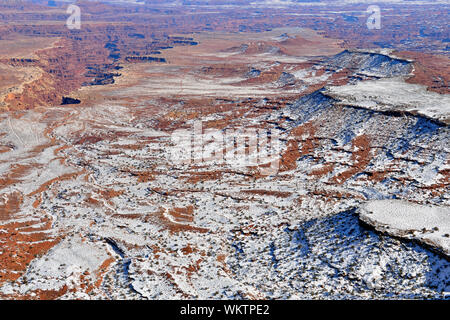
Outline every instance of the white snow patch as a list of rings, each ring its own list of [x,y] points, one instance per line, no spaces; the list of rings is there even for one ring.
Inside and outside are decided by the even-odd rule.
[[[376,230],[400,237],[404,238],[417,240],[435,248],[444,253],[445,255],[450,256],[450,208],[425,205],[421,205],[400,200],[375,200],[370,201],[360,208],[360,219],[366,223],[373,226]]]
[[[409,84],[405,82],[400,78],[391,78],[385,79],[358,82],[356,85],[349,85],[332,87],[328,87],[324,93],[338,100],[343,104],[361,107],[371,109],[378,111],[406,111],[419,114],[441,121],[446,122],[450,121],[450,96],[427,91],[425,86],[417,84]]]

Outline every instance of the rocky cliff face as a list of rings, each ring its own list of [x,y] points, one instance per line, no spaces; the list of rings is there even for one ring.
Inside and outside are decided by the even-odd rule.
[[[448,207],[440,207],[419,205],[397,200],[377,200],[369,202],[360,209],[360,219],[369,225],[373,226],[376,230],[401,238],[417,240],[419,242],[446,256],[450,261],[450,213]]]
[[[25,85],[19,90],[13,90],[8,96],[3,98],[3,105],[15,110],[30,109],[41,106],[55,105],[60,103],[62,97],[83,86],[112,84],[120,74],[120,64],[124,62],[165,62],[165,57],[149,56],[159,49],[180,45],[192,45],[191,42],[183,42],[177,38],[164,37],[153,39],[153,33],[143,26],[134,28],[126,26],[110,28],[106,25],[97,24],[78,32],[72,32],[63,26],[42,27],[7,27],[0,31],[0,39],[2,32],[9,37],[13,35],[24,36],[56,37],[61,39],[51,48],[40,50],[35,53],[37,59],[20,59],[16,58],[0,59],[0,63],[13,67],[36,67],[42,70],[43,76]],[[132,32],[142,32],[142,37],[134,37]],[[123,37],[126,41],[118,41]]]
[[[281,105],[267,99],[213,99],[200,102],[191,97],[171,101],[154,99],[151,106],[126,102],[129,88],[117,87],[114,92],[117,104],[107,103],[46,111],[36,123],[46,123],[43,127],[35,127],[31,136],[25,136],[12,129],[19,125],[26,126],[26,119],[17,119],[11,128],[6,117],[1,127],[7,129],[1,139],[13,148],[2,155],[4,162],[16,154],[14,181],[5,182],[2,192],[9,197],[4,205],[11,216],[20,207],[23,226],[8,217],[2,225],[3,230],[17,230],[16,237],[24,237],[28,227],[38,224],[26,241],[43,243],[35,259],[25,257],[21,265],[14,265],[6,254],[2,259],[4,274],[0,292],[4,298],[80,297],[122,298],[389,298],[395,293],[395,298],[440,297],[448,288],[449,264],[446,258],[413,242],[407,243],[375,232],[360,223],[357,209],[367,201],[400,199],[423,205],[448,206],[448,125],[416,113],[404,113],[401,106],[391,105],[389,110],[347,104],[328,95],[328,90],[320,89]],[[233,128],[258,126],[280,135],[282,143],[279,172],[263,176],[259,167],[237,167],[232,163],[174,163],[170,157],[172,143],[169,135],[177,128],[193,128],[197,120],[202,120],[205,127]],[[410,63],[382,54],[347,51],[311,65],[313,69],[327,68],[330,77],[346,75],[345,83],[353,82],[354,89],[361,83],[408,76],[411,71]],[[148,93],[134,86],[135,98],[140,102]],[[318,72],[302,79],[303,86],[316,76]],[[40,163],[41,168],[28,166],[31,160]],[[434,233],[444,241],[445,234]]]
[[[1,26],[0,40],[10,35],[55,37],[53,47],[36,49],[30,57],[1,56],[5,69],[36,70],[34,75],[4,96],[0,122],[0,297],[5,299],[82,298],[118,299],[219,298],[278,299],[321,298],[443,298],[450,288],[446,210],[449,204],[449,132],[445,77],[434,80],[441,72],[424,56],[387,50],[341,50],[344,44],[308,30],[286,28],[257,33],[278,24],[262,14],[246,27],[240,14],[221,11],[222,25],[208,15],[158,8],[181,16],[179,20],[148,7],[121,13],[113,25],[109,22],[119,10],[113,6],[85,4],[89,20],[103,12],[102,20],[85,26],[81,32],[43,26],[19,25]],[[276,170],[268,172],[273,160],[243,165],[242,157],[229,161],[214,157],[223,149],[233,155],[251,153],[250,138],[243,142],[227,132],[254,130],[267,138],[257,150],[262,153],[275,137],[280,144]],[[425,219],[424,231],[406,222],[412,217],[422,219],[424,212],[438,212],[437,219]],[[181,28],[191,31],[212,30],[242,30],[238,33],[227,32],[168,35]],[[342,33],[333,23],[320,24],[329,35]],[[184,130],[176,153],[174,134]],[[64,96],[81,103],[60,105]],[[223,139],[222,149],[208,129]],[[1,13],[2,19],[12,19],[17,13]],[[320,20],[306,18],[315,28]],[[147,25],[140,20],[156,15]]]

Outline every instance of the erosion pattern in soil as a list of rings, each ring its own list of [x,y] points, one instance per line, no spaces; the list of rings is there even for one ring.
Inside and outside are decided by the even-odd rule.
[[[255,7],[236,0],[233,8],[195,4],[182,6],[153,3],[138,6],[81,2],[83,28],[71,31],[65,26],[67,2],[49,8],[46,1],[0,1],[0,299],[109,299],[230,298],[234,299],[367,298],[442,298],[450,291],[449,234],[430,223],[422,230],[393,231],[387,225],[377,225],[366,209],[364,222],[359,219],[360,208],[373,201],[400,201],[424,210],[430,206],[445,217],[449,204],[449,88],[448,23],[441,13],[446,5],[387,5],[381,30],[367,30],[366,6],[313,6]],[[208,128],[224,134],[230,130],[258,129],[280,138],[279,168],[265,175],[272,162],[243,166],[238,161],[223,161]],[[188,133],[179,154],[174,153],[173,133],[184,128]],[[199,122],[203,146],[191,148],[191,133]],[[249,152],[249,145],[225,141],[232,153]],[[181,161],[188,153],[195,161]]]

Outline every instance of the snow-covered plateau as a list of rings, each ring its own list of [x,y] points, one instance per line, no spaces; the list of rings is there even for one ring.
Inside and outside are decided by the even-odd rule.
[[[421,205],[400,200],[373,200],[364,205],[360,209],[360,219],[373,227],[377,230],[400,238],[413,239],[428,245],[450,258],[450,209],[448,206],[442,207]]]

